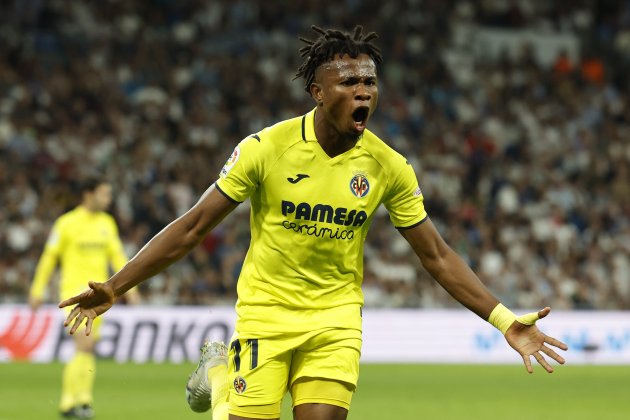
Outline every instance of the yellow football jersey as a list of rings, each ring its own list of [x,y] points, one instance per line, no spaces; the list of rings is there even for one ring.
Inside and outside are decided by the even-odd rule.
[[[363,254],[364,242],[373,216],[381,203],[385,206],[395,227],[406,228],[422,223],[427,216],[415,173],[407,160],[367,129],[351,150],[332,158],[325,153],[314,135],[314,110],[305,115],[281,122],[241,141],[222,169],[216,186],[226,197],[238,203],[251,198],[251,242],[238,283],[237,333],[252,336],[263,336],[267,333],[299,331],[325,327],[361,328],[359,312],[363,302],[361,287],[363,272]]]
[[[60,298],[64,300],[86,289],[89,280],[100,282],[108,280],[110,273],[110,268],[117,271],[127,262],[116,224],[112,216],[104,212],[91,212],[81,205],[56,219],[50,233],[42,255],[36,269],[34,281],[30,293],[33,297],[41,298],[52,273],[59,260],[61,269],[60,290]]]

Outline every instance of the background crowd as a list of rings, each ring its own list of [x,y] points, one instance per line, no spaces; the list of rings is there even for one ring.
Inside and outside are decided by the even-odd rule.
[[[385,61],[379,68],[380,102],[369,128],[408,158],[416,169],[429,215],[449,243],[508,307],[537,308],[547,304],[556,309],[630,309],[630,115],[628,67],[630,63],[630,1],[429,0],[323,2],[319,1],[193,0],[119,1],[17,0],[0,3],[0,303],[24,302],[52,220],[78,203],[77,180],[96,171],[104,172],[115,187],[114,214],[129,256],[164,226],[191,206],[213,181],[238,140],[277,121],[305,113],[314,106],[300,81],[291,81],[300,61],[298,36],[312,37],[310,24],[351,30],[357,23],[378,34]],[[248,205],[242,204],[186,258],[141,287],[144,303],[177,305],[231,303],[235,300],[235,285],[249,240]],[[364,292],[367,306],[436,308],[458,306],[424,271],[381,208],[366,243]],[[537,45],[525,41],[494,54],[479,40],[490,31],[495,39],[529,33],[552,40],[570,38],[574,48],[555,50],[552,59],[545,59]]]

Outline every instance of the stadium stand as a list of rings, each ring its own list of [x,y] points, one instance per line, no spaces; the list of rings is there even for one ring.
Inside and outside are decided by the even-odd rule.
[[[628,74],[623,70],[630,60],[630,3],[611,1],[535,2],[410,0],[389,2],[348,0],[323,8],[319,1],[259,2],[254,0],[186,1],[113,1],[92,2],[17,0],[0,3],[0,229],[0,303],[24,302],[36,262],[53,219],[76,203],[75,186],[82,175],[95,170],[106,172],[116,187],[115,214],[129,255],[166,224],[190,207],[215,178],[237,141],[273,122],[308,111],[313,105],[298,81],[291,81],[298,65],[298,36],[309,33],[310,24],[351,28],[358,23],[379,34],[385,62],[380,69],[380,103],[369,127],[411,160],[417,172],[430,216],[445,237],[507,306],[526,308],[550,305],[555,309],[630,309],[630,112]],[[141,287],[147,304],[189,305],[231,303],[235,298],[235,284],[249,239],[247,205],[242,205],[187,258]],[[383,211],[376,217],[366,247],[364,292],[367,306],[440,308],[458,306],[422,269]]]

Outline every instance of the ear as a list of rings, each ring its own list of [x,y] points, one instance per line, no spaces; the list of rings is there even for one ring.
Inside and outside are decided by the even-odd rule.
[[[318,105],[321,105],[323,102],[323,90],[320,84],[316,83],[312,83],[310,86],[310,91],[311,95]]]

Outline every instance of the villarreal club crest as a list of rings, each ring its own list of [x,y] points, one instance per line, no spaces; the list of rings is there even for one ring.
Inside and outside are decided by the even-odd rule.
[[[361,173],[357,173],[351,180],[349,185],[351,191],[356,197],[361,198],[367,195],[369,191],[370,187],[368,180],[365,174]]]
[[[237,376],[234,380],[233,385],[237,393],[242,394],[245,390],[247,386],[246,381],[241,376]]]

